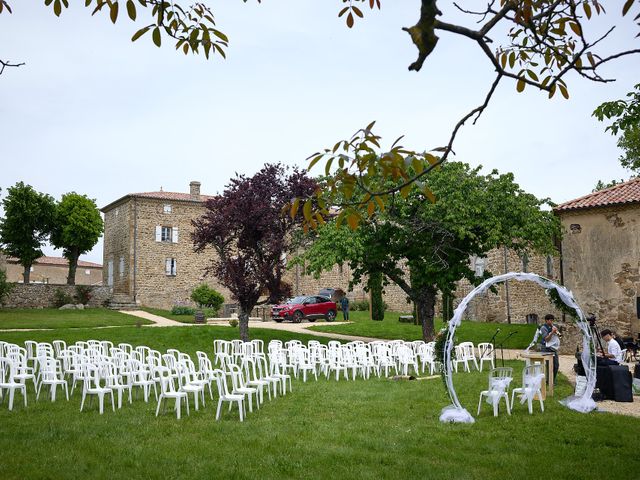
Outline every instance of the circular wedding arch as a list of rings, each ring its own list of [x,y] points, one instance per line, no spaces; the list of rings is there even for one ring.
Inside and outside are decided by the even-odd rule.
[[[585,369],[587,384],[585,389],[581,396],[574,395],[562,400],[561,403],[571,409],[584,413],[590,412],[596,408],[592,395],[596,381],[596,351],[593,337],[584,313],[575,300],[571,292],[564,287],[555,283],[548,279],[532,273],[512,272],[493,277],[486,280],[467,295],[457,307],[448,325],[447,336],[444,348],[444,363],[443,367],[446,385],[452,404],[443,409],[440,416],[440,422],[473,423],[475,420],[471,415],[460,403],[453,385],[451,353],[453,349],[455,332],[469,303],[475,296],[484,292],[491,286],[508,280],[531,281],[546,289],[555,289],[563,302],[569,307],[573,308],[578,316],[577,323],[583,335],[582,362]]]

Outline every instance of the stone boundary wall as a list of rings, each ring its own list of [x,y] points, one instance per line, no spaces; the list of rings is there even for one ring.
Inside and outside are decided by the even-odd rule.
[[[58,288],[73,297],[76,292],[76,286],[49,284],[14,284],[3,308],[48,308],[53,307],[54,295]],[[88,306],[98,307],[102,306],[105,301],[111,298],[111,288],[104,286],[96,286],[92,288],[92,296],[89,302]]]

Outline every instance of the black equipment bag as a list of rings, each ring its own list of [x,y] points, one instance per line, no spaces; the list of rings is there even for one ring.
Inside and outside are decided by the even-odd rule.
[[[611,376],[613,392],[613,399],[617,402],[633,402],[632,383],[632,376],[627,366],[623,365],[613,365],[608,367],[611,372]]]
[[[634,368],[634,377],[640,379],[640,362],[636,364]]]
[[[611,370],[609,366],[597,366],[596,381],[596,387],[600,392],[602,396],[602,399],[609,400],[614,400],[614,394]]]

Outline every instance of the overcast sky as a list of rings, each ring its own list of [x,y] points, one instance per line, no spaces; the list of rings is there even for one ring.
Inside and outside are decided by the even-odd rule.
[[[404,133],[404,146],[418,151],[446,144],[452,127],[462,115],[481,102],[493,79],[493,69],[474,44],[443,32],[437,48],[419,73],[407,71],[417,52],[401,27],[414,25],[418,17],[420,0],[384,0],[382,11],[370,12],[350,30],[336,16],[343,3],[338,0],[266,0],[261,4],[231,0],[211,2],[219,28],[231,38],[227,60],[179,55],[165,37],[163,48],[155,48],[149,36],[131,44],[130,37],[139,28],[123,16],[115,26],[103,15],[94,16],[77,1],[58,18],[40,1],[12,0],[13,15],[0,14],[0,59],[25,62],[26,66],[6,70],[0,79],[0,186],[3,190],[21,180],[57,198],[69,190],[89,195],[101,207],[128,193],[160,190],[187,192],[190,180],[200,180],[203,194],[219,193],[234,172],[251,175],[267,161],[306,166],[305,157],[346,137],[373,120],[387,145]],[[590,192],[597,181],[630,176],[619,165],[616,141],[590,114],[600,102],[623,97],[640,78],[640,56],[613,63],[603,72],[619,81],[604,86],[570,76],[570,100],[550,99],[530,88],[518,95],[512,82],[504,81],[477,125],[463,128],[455,145],[456,159],[502,172],[511,171],[524,190],[560,203]],[[606,45],[612,51],[640,43],[631,19],[624,20]],[[83,259],[103,263],[101,242]],[[618,2],[612,2],[608,23],[619,17]]]

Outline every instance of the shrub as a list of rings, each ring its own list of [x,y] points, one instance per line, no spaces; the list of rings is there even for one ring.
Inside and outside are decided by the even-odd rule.
[[[76,292],[74,298],[76,302],[85,305],[87,305],[92,297],[92,293],[93,287],[88,285],[76,285]]]
[[[4,305],[7,297],[13,287],[14,284],[7,282],[6,270],[0,270],[0,305]]]
[[[204,283],[194,289],[191,294],[191,298],[200,308],[207,307],[217,313],[223,304],[224,302],[224,296]]]
[[[195,313],[195,309],[191,307],[178,305],[174,305],[171,310],[171,314],[176,315],[194,315]]]
[[[73,304],[74,302],[73,297],[63,290],[59,288],[55,290],[53,298],[53,303],[54,307],[59,308],[67,304]]]
[[[351,310],[358,311],[356,310],[364,311],[368,311],[369,309],[369,301],[366,299],[364,299],[360,301],[356,301],[352,302],[351,306]]]

